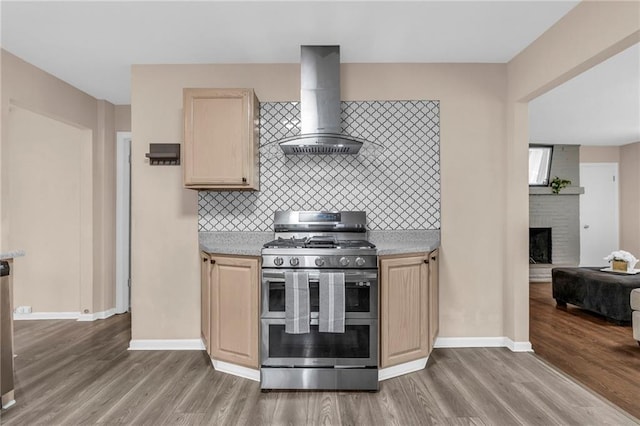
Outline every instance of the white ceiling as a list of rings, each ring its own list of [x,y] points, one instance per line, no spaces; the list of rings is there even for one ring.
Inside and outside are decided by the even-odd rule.
[[[616,146],[640,141],[640,45],[635,45],[558,87],[529,102],[530,130],[530,139],[532,143],[555,144],[576,144],[585,145]]]
[[[301,44],[341,44],[342,62],[469,62],[506,63],[576,5],[578,1],[324,1],[237,1],[101,1],[38,2],[1,0],[0,5],[2,47],[29,62],[99,99],[105,99],[115,104],[130,104],[130,65],[136,64],[179,63],[298,63]],[[639,74],[635,74],[635,89],[619,89],[626,94],[627,103],[612,95],[598,102],[597,92],[611,93],[611,87],[602,87],[603,77],[594,77],[592,82],[601,83],[597,89],[584,85],[571,90],[559,88],[532,102],[532,131],[537,137],[558,143],[584,143],[585,137],[577,132],[588,124],[598,123],[602,134],[610,135],[603,110],[617,118],[633,114],[629,93],[637,93]],[[640,124],[627,121],[626,125],[614,122],[613,129],[634,127],[640,132]],[[586,111],[585,93],[593,102],[592,112]],[[557,119],[568,111],[575,111],[576,118]],[[610,68],[633,66],[628,59]],[[616,77],[610,83],[622,86],[622,78]],[[627,140],[630,136],[616,136],[615,140]],[[570,120],[573,124],[571,134],[566,127]],[[595,113],[601,120],[592,120]],[[570,134],[569,142],[563,135]]]

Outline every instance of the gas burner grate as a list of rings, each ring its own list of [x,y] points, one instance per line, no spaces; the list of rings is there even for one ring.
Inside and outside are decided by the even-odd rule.
[[[306,239],[305,246],[307,248],[335,248],[338,244],[336,238],[332,236],[313,236],[315,237],[310,237]]]

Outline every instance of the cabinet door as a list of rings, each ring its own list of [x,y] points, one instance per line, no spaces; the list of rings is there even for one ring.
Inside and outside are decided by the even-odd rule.
[[[225,189],[249,189],[258,190],[258,112],[259,104],[252,89],[184,89],[184,185],[190,188]]]
[[[15,399],[14,394],[14,360],[13,319],[13,294],[12,283],[13,263],[11,259],[7,260],[10,274],[0,278],[0,398],[2,406],[6,406]]]
[[[430,346],[429,350],[430,352],[434,345],[439,332],[439,257],[438,250],[434,250],[429,255],[429,336]]]
[[[381,336],[381,367],[383,368],[419,359],[427,356],[429,352],[429,337],[428,320],[429,298],[428,275],[428,258],[425,254],[400,257],[382,257],[380,261],[381,283],[381,312],[380,316]]]
[[[259,365],[258,347],[259,331],[259,258],[239,257],[228,257],[212,255],[211,281],[212,287],[211,299],[212,303],[211,356],[215,359],[257,369]]]
[[[201,253],[201,336],[208,354],[211,354],[210,345],[210,341],[211,331],[210,327],[211,323],[211,312],[210,308],[211,300],[210,263],[210,256],[205,253]]]

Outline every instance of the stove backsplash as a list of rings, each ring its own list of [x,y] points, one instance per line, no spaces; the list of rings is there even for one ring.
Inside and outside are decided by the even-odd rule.
[[[439,101],[368,101],[363,102],[342,102],[343,132],[377,142],[380,148],[364,145],[359,155],[307,155],[285,156],[275,141],[299,133],[299,102],[269,102],[260,104],[260,192],[228,191],[199,191],[199,231],[272,231],[273,213],[277,210],[366,210],[369,230],[440,229],[440,215]]]

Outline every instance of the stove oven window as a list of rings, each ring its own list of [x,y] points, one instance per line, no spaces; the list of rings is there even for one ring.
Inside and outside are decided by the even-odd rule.
[[[345,285],[345,312],[370,312],[370,305],[371,287],[352,282],[347,282]],[[285,312],[285,284],[280,282],[269,282],[269,312]],[[310,312],[319,312],[319,283],[316,281],[309,281],[310,293]]]

